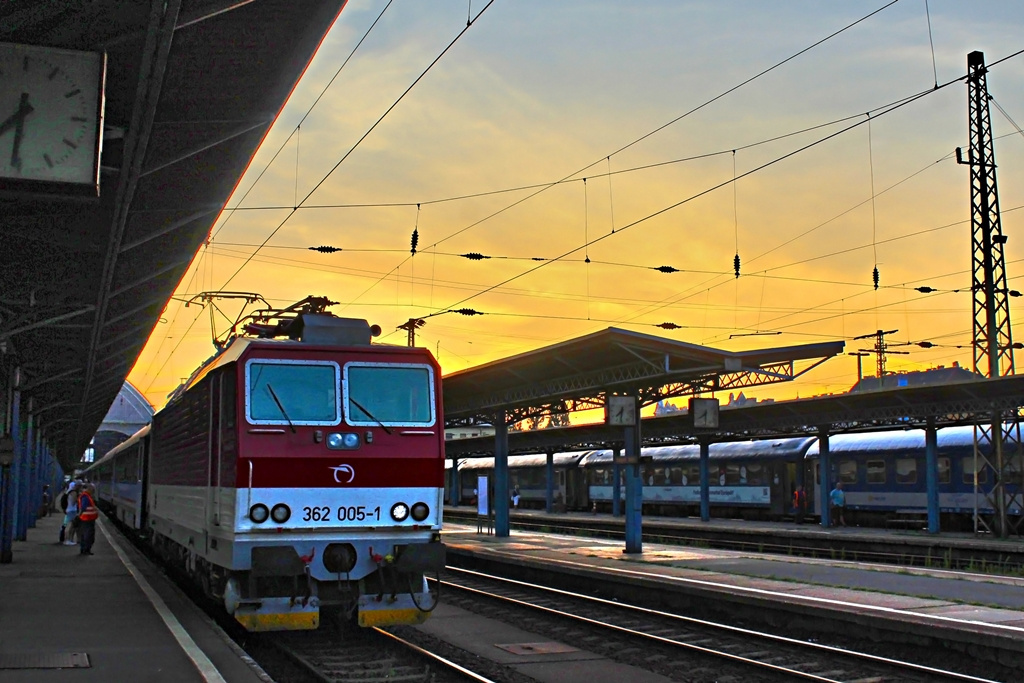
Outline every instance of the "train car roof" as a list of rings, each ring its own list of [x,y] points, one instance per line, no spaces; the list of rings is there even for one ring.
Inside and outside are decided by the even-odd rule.
[[[519,468],[545,466],[547,461],[547,454],[529,454],[525,455],[509,456],[508,461],[510,469]],[[592,451],[577,451],[579,452],[557,453],[553,455],[553,463],[555,467],[574,466]],[[494,467],[494,457],[485,458],[467,458],[459,464],[459,470],[491,469]]]
[[[925,449],[925,429],[911,429],[907,430],[837,434],[829,437],[829,455],[861,453],[882,453],[894,451],[919,451],[923,453]],[[937,442],[940,449],[974,449],[974,426],[967,425],[944,428],[937,430]],[[807,452],[807,457],[818,457],[820,450],[816,440],[814,444]]]
[[[83,471],[85,473],[115,458],[117,454],[131,447],[137,443],[149,433],[151,429],[151,425],[146,425],[126,440],[113,448]]]
[[[785,438],[754,441],[720,442],[711,444],[709,448],[709,459],[718,462],[756,458],[765,461],[781,460],[790,461],[798,461],[804,457],[808,449],[817,440],[812,437]],[[673,446],[645,447],[641,449],[641,456],[651,456],[653,464],[694,461],[700,460],[700,449],[698,444],[686,444]],[[586,467],[606,466],[612,463],[613,453],[610,449],[591,452],[580,465]]]

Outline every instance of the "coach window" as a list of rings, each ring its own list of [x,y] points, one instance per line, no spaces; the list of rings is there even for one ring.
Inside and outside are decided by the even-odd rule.
[[[939,458],[937,462],[938,470],[938,484],[949,484],[951,479],[950,471],[951,465],[950,458]]]
[[[974,456],[969,456],[962,459],[963,482],[967,484],[974,484],[975,460]],[[978,484],[987,484],[988,477],[988,473],[986,469],[982,458],[977,458],[977,464]]]
[[[747,465],[747,484],[752,485],[765,485],[769,483],[766,474],[766,468],[759,464],[754,463]]]
[[[850,460],[844,460],[839,462],[839,473],[840,481],[847,484],[852,484],[856,483],[858,479],[857,472],[857,465],[856,461]]]
[[[868,484],[886,484],[886,473],[885,462],[882,460],[873,460],[866,463],[866,480]]]
[[[333,425],[339,424],[338,404],[339,366],[332,361],[299,361],[263,359],[253,359],[246,363],[246,407],[248,421],[253,424]]]
[[[435,398],[433,369],[426,365],[390,363],[353,363],[345,364],[344,391],[345,419],[348,424],[362,426],[398,426],[421,427],[432,426],[436,420],[434,408]]]
[[[896,483],[906,485],[917,483],[917,463],[915,459],[909,458],[898,458],[895,462],[895,469]]]

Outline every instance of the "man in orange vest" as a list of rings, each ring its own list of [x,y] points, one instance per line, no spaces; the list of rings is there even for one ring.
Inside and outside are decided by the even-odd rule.
[[[81,555],[93,555],[92,548],[95,538],[95,526],[98,516],[98,512],[93,498],[95,489],[91,484],[85,484],[79,498],[79,532]]]
[[[793,505],[796,524],[802,524],[803,522],[806,511],[806,494],[802,486],[797,486],[797,487],[793,495]]]

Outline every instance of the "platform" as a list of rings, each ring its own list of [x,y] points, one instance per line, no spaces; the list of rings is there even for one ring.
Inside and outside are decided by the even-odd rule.
[[[77,547],[58,545],[60,514],[38,520],[25,542],[14,543],[14,562],[0,567],[0,679],[7,683],[112,683],[122,681],[160,681],[214,683],[269,683],[271,679],[203,613],[101,517],[92,556],[81,556]]]
[[[778,621],[797,620],[821,619],[917,638],[935,638],[971,649],[990,648],[1003,663],[1014,666],[1024,663],[1024,578],[967,572],[834,560],[801,558],[750,551],[720,550],[645,542],[642,554],[624,554],[623,541],[516,530],[506,539],[478,532],[476,527],[446,522],[443,539],[448,547],[449,565],[465,566],[463,558],[471,560],[473,567],[492,562],[570,575],[578,588],[585,581],[631,584],[657,590],[663,594],[676,593],[717,606],[723,614],[732,606],[773,611]]]

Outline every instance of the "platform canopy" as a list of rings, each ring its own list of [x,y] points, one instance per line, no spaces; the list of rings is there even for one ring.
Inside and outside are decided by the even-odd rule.
[[[844,351],[844,342],[837,341],[737,352],[727,351],[616,328],[608,329],[448,375],[444,379],[444,407],[446,423],[451,426],[474,421],[493,421],[503,410],[509,424],[532,416],[603,407],[608,394],[637,394],[643,406],[678,396],[789,381]],[[797,362],[804,362],[802,369],[797,369]]]
[[[289,95],[344,5],[346,0],[149,0],[5,0],[0,3],[0,42],[106,54],[105,108],[98,198],[70,199],[63,195],[14,192],[7,188],[0,204],[0,396],[14,384],[21,392],[22,416],[31,411],[48,444],[66,468],[77,463],[158,321],[164,307]],[[9,130],[0,140],[11,155],[12,134]]]

